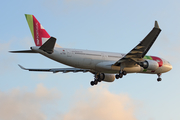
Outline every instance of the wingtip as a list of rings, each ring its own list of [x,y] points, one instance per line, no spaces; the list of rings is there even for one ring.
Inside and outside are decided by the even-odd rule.
[[[157,21],[155,21],[155,23],[154,27],[160,29]]]
[[[18,65],[19,67],[24,70],[28,70],[19,64]]]

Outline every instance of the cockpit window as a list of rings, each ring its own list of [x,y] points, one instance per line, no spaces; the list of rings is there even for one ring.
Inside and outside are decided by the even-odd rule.
[[[167,65],[170,65],[170,62],[165,60],[164,59],[164,63]]]

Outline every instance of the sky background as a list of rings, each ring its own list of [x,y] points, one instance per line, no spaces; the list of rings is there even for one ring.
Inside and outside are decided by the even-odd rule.
[[[180,53],[180,1],[176,0],[153,0],[149,1],[139,0],[128,0],[124,1],[120,0],[25,0],[14,0],[6,1],[2,0],[0,6],[0,16],[1,14],[0,30],[0,120],[67,120],[149,120],[176,120],[180,119],[180,86],[179,73],[180,63],[179,65]],[[111,83],[102,82],[95,86],[90,86],[90,81],[94,79],[92,73],[55,73],[31,72],[22,70],[17,66],[20,64],[28,68],[56,68],[69,67],[51,60],[39,54],[12,54],[7,51],[14,50],[22,50],[29,49],[34,43],[27,23],[24,14],[33,14],[40,22],[50,35],[57,38],[57,43],[62,47],[83,49],[114,52],[127,53],[143,39],[151,30],[154,26],[154,21],[157,20],[162,31],[154,44],[147,54],[161,57],[167,60],[172,64],[173,68],[169,73],[162,74],[162,81],[157,83],[157,75],[135,74],[129,74],[121,79],[116,80]]]

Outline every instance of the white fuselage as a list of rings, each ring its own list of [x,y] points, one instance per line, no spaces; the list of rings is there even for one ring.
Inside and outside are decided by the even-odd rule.
[[[32,50],[41,54],[45,56],[58,62],[62,63],[66,65],[71,66],[76,68],[89,69],[92,71],[94,71],[102,73],[119,73],[120,67],[118,66],[111,66],[125,55],[126,54],[107,52],[97,51],[85,50],[75,49],[63,48],[59,48],[55,47],[54,50],[55,51],[51,54],[49,54],[39,49],[39,47],[31,47]],[[132,65],[130,64],[123,69],[128,73],[150,73],[154,74],[167,72],[168,71],[172,69],[172,66],[165,60],[161,58],[163,61],[163,65],[160,67],[155,71],[154,72],[150,71],[147,70],[146,72],[142,71],[145,69],[136,64],[134,65]]]

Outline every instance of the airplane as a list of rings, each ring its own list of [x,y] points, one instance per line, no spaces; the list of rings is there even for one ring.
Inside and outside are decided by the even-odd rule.
[[[66,65],[71,67],[69,68],[61,68],[39,69],[33,69],[25,68],[19,64],[19,67],[25,70],[34,71],[50,72],[55,73],[60,72],[65,73],[72,72],[76,73],[77,72],[84,72],[82,73],[89,72],[94,74],[94,80],[89,83],[93,86],[102,81],[108,82],[112,82],[116,79],[121,78],[127,74],[132,73],[156,74],[158,75],[157,82],[161,81],[161,74],[169,71],[172,69],[172,65],[166,60],[159,57],[146,55],[160,33],[162,29],[160,29],[157,21],[155,21],[154,27],[146,37],[136,46],[127,54],[119,53],[107,52],[87,50],[78,49],[64,48],[60,46],[56,43],[56,38],[49,35],[47,31],[46,31],[35,17],[35,15],[25,14],[26,19],[36,46],[30,47],[30,50],[10,51],[8,52],[15,53],[38,53],[58,62]]]

